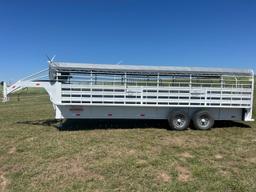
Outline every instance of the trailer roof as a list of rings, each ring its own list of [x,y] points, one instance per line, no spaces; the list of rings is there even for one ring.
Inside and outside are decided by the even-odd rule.
[[[50,64],[50,68],[54,70],[68,70],[81,71],[85,70],[106,71],[115,72],[119,71],[124,72],[149,72],[170,73],[195,73],[216,74],[226,74],[233,75],[231,74],[248,75],[253,75],[253,70],[249,69],[229,68],[223,68],[201,67],[191,67],[169,66],[153,66],[139,65],[107,64],[101,64],[79,63],[57,62],[53,62],[51,63]]]

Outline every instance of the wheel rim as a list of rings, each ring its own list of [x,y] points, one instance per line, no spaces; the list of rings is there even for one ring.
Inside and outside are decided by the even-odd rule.
[[[201,115],[199,119],[199,123],[201,127],[208,127],[210,123],[210,120],[208,116],[206,115]]]
[[[174,117],[173,121],[174,125],[178,128],[183,128],[186,123],[186,117],[182,114],[178,114]]]

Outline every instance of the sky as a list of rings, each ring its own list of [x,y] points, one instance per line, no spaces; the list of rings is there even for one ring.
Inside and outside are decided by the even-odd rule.
[[[56,55],[55,61],[110,64],[118,63],[123,64],[186,66],[249,68],[256,70],[256,0],[250,0],[85,0],[81,1],[77,0],[0,0],[0,80],[13,81],[48,67],[46,55],[50,57]]]

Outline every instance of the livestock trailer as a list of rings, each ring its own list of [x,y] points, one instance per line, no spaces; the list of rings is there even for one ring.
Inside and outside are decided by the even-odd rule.
[[[8,101],[8,95],[26,87],[41,87],[46,89],[53,104],[56,119],[93,119],[97,118],[102,119],[164,119],[168,120],[170,127],[176,130],[183,130],[187,128],[191,121],[195,128],[203,130],[210,129],[213,125],[215,120],[234,120],[253,121],[252,117],[254,78],[253,70],[245,69],[214,68],[202,67],[149,66],[133,65],[93,64],[66,63],[62,62],[49,61],[49,68],[18,81],[12,85],[7,86],[4,82],[3,91],[3,101]]]

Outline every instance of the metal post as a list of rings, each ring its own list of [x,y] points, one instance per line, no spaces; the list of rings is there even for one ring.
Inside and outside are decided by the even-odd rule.
[[[125,72],[124,82],[125,90],[124,100],[124,104],[126,104],[127,88],[127,73]]]
[[[8,101],[7,92],[7,87],[6,82],[3,82],[3,97],[2,102],[7,102]]]
[[[93,79],[93,73],[94,72],[90,71],[90,82],[91,80],[90,85],[90,102],[92,105],[92,87],[93,81],[92,83]]]
[[[191,90],[192,84],[192,75],[190,73],[190,79],[189,86]]]
[[[157,106],[159,102],[159,73],[157,73]]]
[[[192,74],[190,74],[190,78],[189,87],[189,107],[191,104],[191,94],[192,90],[191,92],[192,88]]]
[[[221,88],[223,88],[223,76],[221,74]]]
[[[127,87],[127,73],[125,71],[124,83],[126,89]]]

